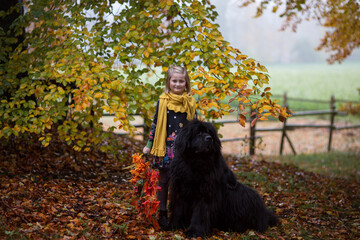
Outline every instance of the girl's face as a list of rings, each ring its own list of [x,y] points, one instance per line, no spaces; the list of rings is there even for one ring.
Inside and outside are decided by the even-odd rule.
[[[169,85],[170,89],[171,92],[175,94],[180,95],[184,92],[186,88],[186,84],[185,75],[180,73],[173,73],[170,79]]]

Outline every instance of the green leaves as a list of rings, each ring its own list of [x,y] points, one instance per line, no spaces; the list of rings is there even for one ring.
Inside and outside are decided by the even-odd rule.
[[[114,114],[117,127],[131,132],[134,128],[130,124],[130,114],[143,114],[146,120],[152,118],[157,99],[163,90],[166,68],[173,64],[186,66],[192,79],[193,92],[198,100],[197,106],[206,119],[219,118],[233,111],[225,99],[230,96],[241,105],[252,105],[257,113],[256,117],[260,119],[264,109],[274,115],[288,116],[287,112],[270,100],[270,89],[265,87],[269,79],[265,67],[243,54],[224,40],[214,21],[217,14],[210,2],[187,0],[180,2],[169,0],[131,1],[118,5],[111,5],[109,1],[83,1],[76,3],[70,0],[61,1],[35,0],[28,7],[27,12],[12,23],[17,35],[22,34],[26,26],[26,38],[13,48],[15,38],[6,35],[2,43],[9,54],[1,57],[6,60],[0,62],[0,75],[1,79],[0,92],[4,100],[0,102],[0,138],[24,132],[34,132],[39,134],[45,146],[51,139],[50,130],[56,129],[58,135],[76,150],[87,149],[89,145],[101,142],[101,137],[95,133],[103,130],[100,121],[104,111]],[[253,102],[252,95],[262,95]],[[146,80],[152,76],[151,82]]]

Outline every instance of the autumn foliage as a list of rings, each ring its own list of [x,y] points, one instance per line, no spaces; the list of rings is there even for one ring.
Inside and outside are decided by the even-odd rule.
[[[183,231],[158,231],[140,218],[139,213],[130,203],[135,190],[128,182],[131,177],[129,171],[122,169],[132,164],[132,154],[141,151],[141,144],[125,137],[115,136],[120,145],[125,147],[119,150],[125,161],[110,157],[100,151],[78,152],[62,141],[53,141],[45,148],[37,139],[11,138],[7,144],[1,141],[0,148],[0,239],[170,239],[186,239]],[[263,161],[261,157],[251,158],[242,158],[224,155],[239,181],[254,188],[261,193],[266,203],[272,206],[277,215],[281,218],[281,223],[278,227],[269,229],[264,233],[249,231],[244,233],[228,232],[214,230],[208,240],[232,239],[358,239],[360,230],[359,225],[360,205],[359,200],[360,188],[359,181],[311,173],[289,165]]]
[[[10,27],[2,29],[0,41],[3,51],[0,52],[0,139],[24,134],[35,133],[44,146],[48,145],[55,135],[78,151],[82,150],[89,151],[93,145],[99,146],[104,150],[109,150],[100,144],[103,140],[101,119],[105,113],[113,114],[115,126],[108,130],[121,129],[131,132],[135,129],[131,123],[134,114],[141,114],[148,122],[153,116],[157,99],[163,91],[166,70],[171,65],[185,66],[190,74],[194,96],[197,101],[197,108],[206,119],[220,118],[234,111],[241,114],[241,125],[245,124],[248,112],[244,107],[251,107],[256,119],[264,120],[271,116],[282,119],[290,114],[272,98],[270,88],[266,87],[270,79],[266,67],[232,46],[223,38],[215,21],[217,14],[214,6],[207,0],[198,1],[148,0],[114,1],[116,0],[82,1],[24,0],[22,4],[12,0],[14,5],[0,12],[1,22],[11,22]],[[12,14],[18,14],[17,18],[11,19]]]
[[[130,183],[134,184],[132,203],[139,212],[142,219],[146,222],[153,225],[155,229],[159,230],[159,226],[157,221],[155,218],[155,214],[157,213],[159,202],[157,199],[157,191],[162,189],[157,185],[159,178],[159,173],[155,170],[150,168],[150,162],[145,160],[141,154],[136,153],[132,155],[132,160],[134,164],[134,169],[130,170],[132,177]]]

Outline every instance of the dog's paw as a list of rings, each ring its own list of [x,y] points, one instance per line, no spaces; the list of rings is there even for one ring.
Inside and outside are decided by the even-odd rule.
[[[169,224],[167,220],[168,219],[160,219],[158,222],[159,225],[161,229],[165,231],[170,230]]]
[[[185,229],[185,228],[184,224],[181,224],[177,222],[170,222],[168,226],[169,230],[172,230]]]
[[[194,238],[192,237],[196,238],[199,237],[203,237],[206,235],[203,233],[201,233],[194,230],[188,229],[190,230],[188,230],[185,232],[185,236],[188,238]]]

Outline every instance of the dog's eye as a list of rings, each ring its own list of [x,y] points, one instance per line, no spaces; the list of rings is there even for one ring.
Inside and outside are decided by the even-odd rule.
[[[204,140],[207,141],[211,141],[212,139],[213,138],[209,135],[205,135]]]

